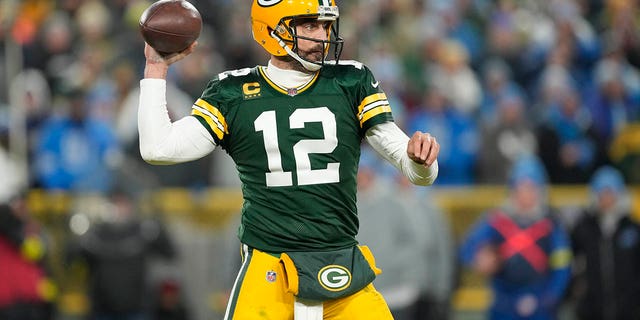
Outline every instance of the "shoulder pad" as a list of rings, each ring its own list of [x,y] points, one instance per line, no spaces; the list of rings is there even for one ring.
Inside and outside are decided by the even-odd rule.
[[[254,82],[257,76],[257,67],[247,68],[227,71],[220,73],[208,83],[207,87],[203,93],[203,97],[210,99],[212,101],[219,100],[217,101],[233,99],[242,94],[242,83],[249,82]]]

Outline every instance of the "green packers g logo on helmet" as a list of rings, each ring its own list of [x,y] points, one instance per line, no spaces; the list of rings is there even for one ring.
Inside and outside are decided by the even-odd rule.
[[[348,269],[342,266],[338,265],[329,265],[322,268],[318,273],[318,280],[322,287],[327,290],[335,292],[337,291],[341,291],[349,287],[351,280],[351,275]]]

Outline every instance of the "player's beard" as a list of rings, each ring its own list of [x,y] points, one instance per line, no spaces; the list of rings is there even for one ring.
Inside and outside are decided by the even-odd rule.
[[[307,61],[315,63],[322,63],[324,56],[324,47],[322,43],[319,43],[311,49],[302,51],[301,49],[295,50],[299,57]],[[273,57],[290,65],[290,69],[306,73],[315,73],[307,69],[296,59],[288,55],[284,56],[277,56]]]
[[[315,63],[322,63],[324,56],[325,53],[323,44],[320,43],[315,46],[309,50],[305,51],[298,49],[298,54],[302,59]]]

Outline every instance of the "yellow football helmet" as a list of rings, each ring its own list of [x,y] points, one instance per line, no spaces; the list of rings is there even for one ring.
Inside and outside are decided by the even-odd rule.
[[[322,42],[325,49],[325,57],[332,46],[334,53],[334,59],[338,60],[342,49],[343,39],[339,37],[338,30],[339,10],[334,0],[254,0],[251,13],[252,30],[253,38],[270,54],[276,56],[284,56],[289,55],[301,62],[304,67],[312,71],[319,69],[324,63],[324,59],[320,62],[313,62],[302,59],[297,53],[297,43],[298,37],[294,27],[296,19],[304,19],[313,18],[323,21],[331,22],[331,26],[327,31],[327,40],[313,39],[304,38],[304,39]]]

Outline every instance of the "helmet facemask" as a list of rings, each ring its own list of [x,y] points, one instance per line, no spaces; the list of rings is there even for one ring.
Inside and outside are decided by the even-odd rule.
[[[344,41],[339,35],[339,23],[337,7],[321,7],[319,9],[319,14],[303,15],[283,17],[278,24],[275,30],[271,30],[271,36],[276,39],[289,56],[301,63],[304,68],[309,71],[317,71],[325,64],[327,56],[332,49],[333,53],[333,60],[338,61],[342,51]],[[298,35],[296,31],[296,26],[308,20],[309,19],[323,21],[331,25],[325,28],[327,32],[326,40],[316,39]],[[305,59],[300,56],[298,41],[299,39],[316,42],[321,44],[323,53],[320,61],[310,61]]]

